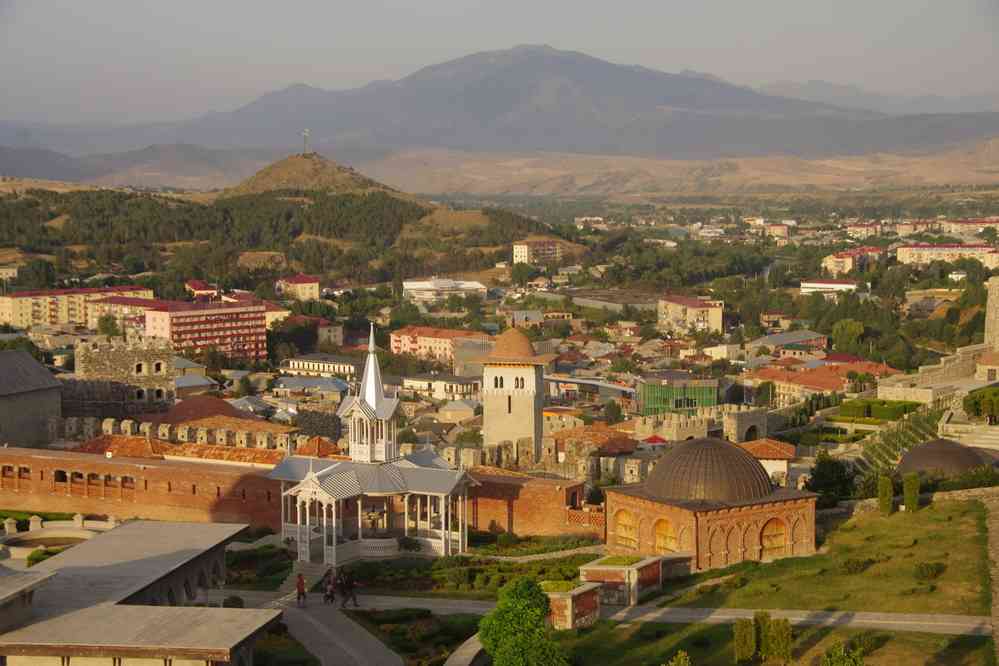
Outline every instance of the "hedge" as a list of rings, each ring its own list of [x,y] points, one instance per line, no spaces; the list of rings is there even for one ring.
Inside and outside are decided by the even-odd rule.
[[[917,473],[913,472],[903,476],[903,498],[906,512],[913,512],[919,509],[920,480]]]
[[[894,508],[894,491],[892,479],[886,475],[880,475],[878,479],[878,502],[880,511],[882,515],[887,516],[893,512]]]
[[[752,661],[755,657],[757,649],[756,640],[756,628],[752,619],[738,619],[734,625],[734,657],[736,663]]]
[[[907,414],[917,410],[922,404],[911,401],[901,401],[870,399],[855,399],[843,403],[840,407],[840,415],[849,418],[871,418],[894,421],[900,419]]]

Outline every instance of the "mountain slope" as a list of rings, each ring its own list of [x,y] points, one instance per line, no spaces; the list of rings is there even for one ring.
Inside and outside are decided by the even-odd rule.
[[[103,173],[103,168],[86,160],[72,157],[52,151],[38,148],[0,146],[0,175],[24,178],[37,178],[54,180],[79,181],[95,177]]]
[[[934,95],[911,96],[886,94],[866,90],[857,86],[812,80],[805,82],[793,82],[787,81],[768,84],[760,88],[761,93],[794,98],[855,109],[868,109],[891,115],[973,113],[999,111],[999,93],[953,97]]]

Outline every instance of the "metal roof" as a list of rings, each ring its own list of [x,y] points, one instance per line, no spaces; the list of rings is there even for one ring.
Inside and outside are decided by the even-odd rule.
[[[62,385],[51,373],[28,352],[21,350],[0,351],[0,397],[22,394],[37,391],[53,389],[59,389]]]

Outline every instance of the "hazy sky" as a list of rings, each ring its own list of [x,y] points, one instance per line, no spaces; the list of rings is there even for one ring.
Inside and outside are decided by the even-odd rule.
[[[517,44],[544,43],[623,63],[634,63],[673,72],[688,69],[711,73],[738,83],[756,85],[774,81],[820,79],[890,92],[954,95],[987,92],[999,88],[999,0],[617,0],[375,0],[306,2],[242,0],[0,0],[0,120],[140,122],[181,118],[236,107],[263,93],[298,81],[325,88],[353,87],[375,79],[399,78],[423,66],[481,50],[507,48]]]

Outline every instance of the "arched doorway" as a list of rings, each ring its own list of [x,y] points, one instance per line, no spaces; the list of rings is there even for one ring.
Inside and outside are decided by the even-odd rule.
[[[724,534],[721,529],[716,529],[711,535],[709,541],[709,565],[713,567],[724,566],[727,564],[725,553],[725,541]]]
[[[733,527],[729,532],[727,540],[727,564],[731,565],[739,562],[744,559],[743,553],[742,532],[739,527]]]
[[[759,438],[759,431],[756,425],[751,425],[746,431],[744,437],[744,441],[751,441],[755,440]]]
[[[656,554],[667,554],[677,552],[679,545],[677,534],[671,522],[667,519],[663,518],[656,522],[654,528],[655,550]]]
[[[772,518],[764,524],[761,532],[762,560],[768,560],[786,556],[787,541],[787,537],[785,525],[782,521],[776,518]]]
[[[638,521],[635,514],[625,509],[620,509],[615,515],[615,543],[620,546],[632,549],[638,549],[639,543]]]

